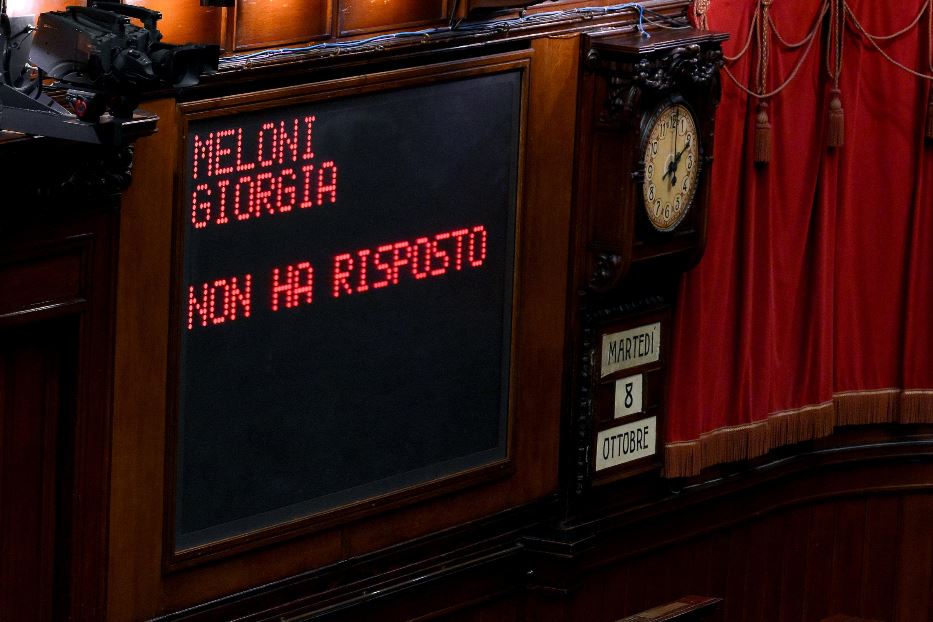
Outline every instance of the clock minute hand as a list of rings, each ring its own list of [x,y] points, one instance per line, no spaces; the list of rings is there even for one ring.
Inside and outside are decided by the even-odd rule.
[[[690,148],[691,144],[691,140],[688,140],[685,145],[683,149],[680,150],[675,156],[673,163],[673,168],[677,169],[676,168],[685,151]]]
[[[662,177],[662,181],[671,175],[674,175],[676,168],[677,164],[677,160],[676,158],[669,163],[668,164],[667,169]],[[677,124],[676,121],[672,121],[672,130],[671,134],[672,138],[672,143],[673,151],[677,151],[677,135],[676,128]]]
[[[672,173],[672,185],[676,183],[676,174],[674,174],[685,151],[690,148],[692,142],[688,139],[685,145],[675,156],[673,160],[670,164],[668,168],[668,173]],[[668,176],[666,172],[665,177]]]

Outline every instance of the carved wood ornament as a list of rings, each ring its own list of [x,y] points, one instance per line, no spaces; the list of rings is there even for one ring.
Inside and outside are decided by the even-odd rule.
[[[592,490],[627,477],[662,469],[663,401],[672,312],[679,275],[699,261],[705,243],[714,116],[720,97],[719,71],[725,61],[720,46],[726,35],[685,28],[642,34],[598,34],[586,39],[582,91],[585,95],[578,137],[579,166],[577,180],[580,232],[576,289],[579,294],[575,322],[578,327],[574,400],[570,425],[572,442],[567,455],[568,487],[577,509],[585,507]],[[656,330],[660,349],[654,356],[615,368],[606,368],[606,341],[625,335]],[[650,430],[656,449],[606,461],[606,442],[620,442],[627,429],[637,425]],[[614,401],[620,386],[635,378],[641,387],[638,407],[619,410]]]

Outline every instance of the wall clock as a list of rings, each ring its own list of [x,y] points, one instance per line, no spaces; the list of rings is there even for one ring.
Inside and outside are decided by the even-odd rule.
[[[579,293],[571,321],[575,331],[572,421],[573,440],[567,444],[566,462],[577,511],[583,513],[603,497],[616,499],[614,483],[663,470],[666,384],[673,340],[671,327],[680,275],[699,261],[705,247],[715,115],[720,96],[719,70],[723,61],[721,44],[727,35],[687,27],[641,34],[637,32],[597,33],[587,36],[580,90],[576,151],[574,235],[574,291]]]
[[[642,200],[649,223],[659,232],[671,232],[681,223],[691,206],[695,195],[700,164],[699,153],[699,139],[694,115],[684,102],[674,101],[661,104],[648,120],[645,137],[641,147],[644,164],[644,179],[642,185]]]
[[[721,43],[727,35],[689,28],[651,33],[649,38],[636,33],[591,35],[588,40],[583,88],[585,108],[577,144],[585,158],[578,173],[579,206],[589,223],[587,239],[580,241],[588,246],[588,290],[605,293],[621,287],[632,272],[661,271],[673,277],[696,263],[705,245],[714,118],[720,95],[719,69],[723,62]]]

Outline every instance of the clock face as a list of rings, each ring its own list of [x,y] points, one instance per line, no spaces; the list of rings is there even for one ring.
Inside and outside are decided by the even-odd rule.
[[[648,129],[646,141],[643,146],[644,166],[643,199],[649,220],[656,230],[664,232],[672,231],[683,219],[690,207],[695,193],[699,170],[699,139],[693,114],[683,104],[666,104],[653,116]]]

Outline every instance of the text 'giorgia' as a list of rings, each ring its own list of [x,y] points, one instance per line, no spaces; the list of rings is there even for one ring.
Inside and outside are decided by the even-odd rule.
[[[276,122],[267,121],[256,131],[245,135],[242,127],[230,128],[191,137],[191,173],[194,186],[190,201],[190,221],[194,229],[198,229],[282,214],[337,202],[338,166],[332,159],[316,162],[313,150],[313,128],[317,117],[309,115]]]

